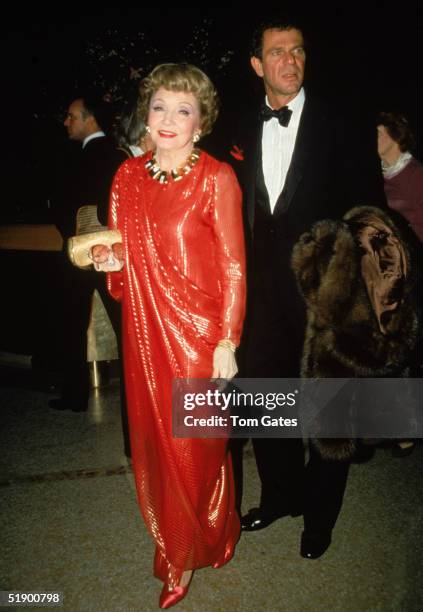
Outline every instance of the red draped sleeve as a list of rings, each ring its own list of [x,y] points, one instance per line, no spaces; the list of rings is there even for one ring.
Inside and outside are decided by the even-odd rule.
[[[229,339],[237,346],[240,340],[245,311],[245,300],[246,296],[245,281],[245,263],[244,240],[242,229],[242,195],[235,174],[230,166],[222,163],[217,174],[214,207],[214,224],[217,241],[217,254],[223,293],[222,324],[222,339]]]

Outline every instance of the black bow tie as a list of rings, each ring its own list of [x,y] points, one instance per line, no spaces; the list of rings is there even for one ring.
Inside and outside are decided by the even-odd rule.
[[[278,119],[280,126],[287,127],[289,123],[292,114],[292,110],[290,110],[286,105],[275,111],[265,104],[263,104],[260,111],[260,115],[263,120],[267,121],[274,117]]]

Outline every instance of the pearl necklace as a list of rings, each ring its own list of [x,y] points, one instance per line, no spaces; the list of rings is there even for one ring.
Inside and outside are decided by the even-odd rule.
[[[194,168],[200,157],[200,150],[194,148],[190,155],[184,163],[176,168],[173,169],[169,172],[162,170],[158,164],[154,153],[149,161],[145,162],[145,167],[152,178],[162,184],[167,184],[170,176],[175,181],[181,180],[183,176],[189,173]]]

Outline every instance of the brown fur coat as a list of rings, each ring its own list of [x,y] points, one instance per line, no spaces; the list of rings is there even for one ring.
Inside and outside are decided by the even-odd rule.
[[[407,375],[410,356],[417,339],[417,318],[410,295],[412,284],[409,252],[392,220],[382,211],[375,207],[355,207],[345,214],[342,221],[327,220],[316,223],[308,233],[303,234],[293,250],[292,265],[299,287],[307,306],[307,326],[302,361],[301,376],[308,378],[402,377]],[[352,439],[312,439],[324,458],[332,459],[350,459],[354,453],[355,443]]]

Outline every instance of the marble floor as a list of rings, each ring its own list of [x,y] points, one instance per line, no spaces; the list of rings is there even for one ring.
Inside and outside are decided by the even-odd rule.
[[[116,382],[93,393],[87,413],[59,412],[49,409],[48,400],[53,396],[48,385],[20,381],[19,376],[2,375],[0,395],[0,460],[1,520],[0,591],[61,591],[64,597],[63,609],[67,611],[156,611],[161,584],[151,576],[153,544],[144,526],[137,505],[131,468],[123,452],[118,389]],[[299,542],[302,529],[302,518],[285,518],[274,523],[264,531],[242,535],[233,562],[218,570],[207,568],[196,573],[188,597],[175,608],[182,612],[257,612],[360,612],[364,611],[417,612],[423,608],[423,445],[419,444],[413,454],[403,459],[393,458],[388,449],[378,449],[370,461],[352,466],[343,509],[335,530],[333,543],[324,556],[314,561],[302,559],[299,554]],[[260,492],[252,451],[246,447],[244,508],[256,504]]]

